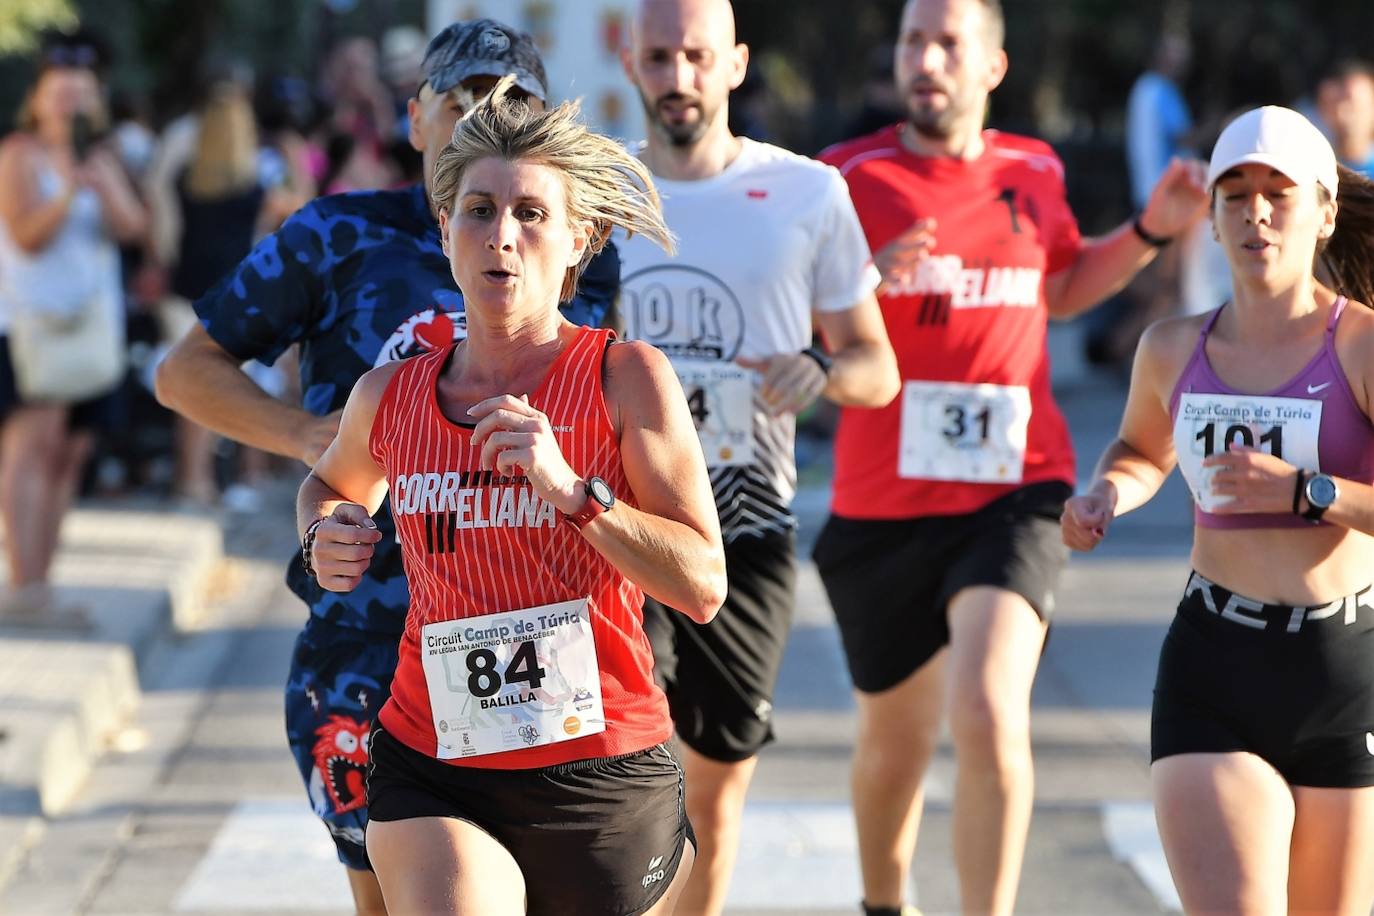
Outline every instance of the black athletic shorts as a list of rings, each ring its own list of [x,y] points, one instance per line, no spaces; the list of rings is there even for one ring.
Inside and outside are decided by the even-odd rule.
[[[1348,788],[1374,786],[1374,586],[1321,607],[1308,608],[1268,605],[1240,596],[1193,573],[1162,646],[1153,703],[1151,734],[1151,761],[1178,754],[1250,752],[1270,763],[1292,786]]]
[[[396,821],[419,817],[449,817],[469,822],[494,838],[510,853],[524,874],[528,916],[631,916],[651,908],[670,885],[680,865],[685,843],[696,844],[685,812],[682,769],[663,745],[625,756],[587,760],[538,769],[497,770],[451,765],[412,749],[377,726],[372,733],[367,789],[369,822]]]
[[[774,738],[772,727],[772,699],[793,617],[796,578],[795,534],[791,531],[757,536],[742,536],[725,545],[728,591],[724,604],[712,622],[702,625],[648,597],[644,605],[644,626],[655,656],[655,679],[665,691],[679,738],[691,749],[712,760],[728,763],[749,759]]]
[[[1054,591],[1069,554],[1062,541],[1059,518],[1072,489],[1062,481],[1031,484],[1005,495],[972,514],[893,520],[862,520],[830,516],[812,553],[837,619],[853,685],[863,693],[876,693],[892,688],[925,664],[950,640],[946,606],[959,591],[972,586],[990,586],[1019,594],[1047,622],[1053,610]]]

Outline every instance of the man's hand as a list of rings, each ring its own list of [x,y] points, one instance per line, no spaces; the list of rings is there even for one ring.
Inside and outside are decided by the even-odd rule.
[[[1149,234],[1166,238],[1177,238],[1205,215],[1211,200],[1206,187],[1206,165],[1198,160],[1185,160],[1174,158],[1156,184],[1140,218],[1141,227]]]
[[[934,250],[936,222],[933,218],[919,220],[888,243],[879,251],[874,254],[874,264],[881,275],[882,280],[877,290],[879,296],[909,288],[914,287],[918,265]]]
[[[342,408],[320,417],[315,418],[310,422],[303,425],[300,431],[298,458],[308,466],[313,467],[337,435],[342,414]]]
[[[735,363],[759,373],[762,377],[760,396],[768,410],[774,417],[787,413],[797,414],[813,401],[826,388],[828,377],[815,360],[801,353],[789,354],[779,354],[757,359],[738,358]]]
[[[341,503],[316,529],[311,554],[311,565],[322,588],[336,592],[349,592],[357,586],[367,569],[381,534],[364,507],[353,503]]]

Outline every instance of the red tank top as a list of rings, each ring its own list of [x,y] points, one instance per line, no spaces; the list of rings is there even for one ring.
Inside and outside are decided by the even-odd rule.
[[[851,518],[889,519],[971,513],[1018,486],[1047,481],[1074,482],[1074,460],[1067,426],[1051,395],[1044,278],[1071,265],[1081,246],[1078,226],[1065,197],[1062,163],[1042,141],[985,130],[985,152],[973,161],[916,156],[902,145],[896,126],[826,150],[819,158],[839,169],[845,178],[872,251],[878,251],[921,218],[936,218],[935,246],[908,287],[886,290],[879,300],[903,381],[903,393],[883,409],[843,407],[836,436],[833,512]]]
[[[439,409],[436,384],[455,347],[409,359],[395,372],[379,404],[369,442],[374,459],[385,469],[411,596],[391,697],[378,715],[385,729],[414,750],[441,758],[421,651],[421,633],[428,624],[532,608],[585,598],[594,638],[606,724],[604,731],[551,744],[445,760],[451,764],[496,769],[525,769],[635,752],[666,740],[672,731],[666,700],[652,678],[653,657],[642,623],[642,591],[622,575],[520,477],[504,478],[480,469],[480,453],[471,446],[472,428],[450,422]],[[584,477],[601,476],[621,500],[633,504],[602,386],[602,361],[613,332],[584,327],[555,360],[541,385],[528,396],[531,404],[546,414],[569,465]]]

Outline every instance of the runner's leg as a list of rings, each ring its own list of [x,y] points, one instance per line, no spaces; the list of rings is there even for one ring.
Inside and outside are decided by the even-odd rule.
[[[757,761],[757,756],[735,762],[723,762],[711,759],[683,745],[682,752],[686,783],[686,809],[698,841],[692,878],[687,884],[682,899],[683,912],[695,914],[717,914],[722,912],[738,850],[745,798]]]
[[[357,916],[386,916],[386,908],[384,903],[380,884],[373,872],[346,867],[347,874]]]
[[[1283,916],[1288,912],[1287,897],[1290,841],[1294,834],[1294,800],[1289,786],[1269,764],[1253,754],[1237,752],[1217,754],[1180,754],[1157,760],[1151,768],[1156,819],[1170,869],[1186,913],[1239,913],[1248,916]]]
[[[1374,787],[1352,789],[1296,787],[1292,788],[1295,806],[1295,817],[1291,845],[1288,884],[1288,903],[1291,913],[1322,913],[1337,916],[1368,916],[1374,904]]]
[[[896,686],[878,693],[855,692],[858,710],[858,726],[851,775],[851,788],[857,827],[865,904],[899,908],[906,898],[911,864],[915,850],[924,797],[922,783],[938,741],[943,705],[946,651],[941,651]]]
[[[367,830],[367,848],[389,911],[400,914],[410,913],[497,916],[522,916],[525,912],[525,883],[523,874],[509,852],[489,834],[469,822],[447,817],[420,817],[394,821],[370,821]]]
[[[965,913],[1009,914],[1013,911],[1032,807],[1034,783],[1029,724],[1031,690],[1047,627],[1023,597],[1003,589],[979,586],[962,589],[952,598],[947,612],[950,630],[948,697],[950,724],[958,771],[954,805],[954,852],[960,877],[962,908]]]
[[[676,612],[666,611],[671,645],[663,645],[663,612],[655,608],[659,621],[655,621],[646,602],[646,629],[654,639],[656,665],[665,664],[665,670],[654,673],[665,685],[673,718],[684,749],[687,811],[697,837],[696,866],[684,894],[682,911],[697,914],[716,914],[722,911],[738,848],[745,798],[760,749],[772,739],[772,698],[792,620],[796,577],[794,534],[787,532],[741,537],[724,547],[730,595],[714,621],[701,627]]]
[[[362,795],[373,717],[388,695],[395,664],[396,638],[341,628],[312,616],[296,641],[285,694],[285,723],[289,745],[295,758],[313,809],[329,830],[353,893],[356,911],[362,916],[383,916],[386,912],[377,880],[369,869],[364,844],[367,809]]]
[[[657,902],[645,912],[643,916],[671,916],[682,905],[684,914],[696,912],[683,903],[683,895],[692,873],[695,856],[695,847],[688,841],[683,850],[678,870],[668,888]]]

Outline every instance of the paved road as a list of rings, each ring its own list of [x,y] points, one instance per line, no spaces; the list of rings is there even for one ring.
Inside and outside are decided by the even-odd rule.
[[[237,544],[246,581],[263,586],[221,609],[216,627],[182,641],[155,667],[137,727],[122,735],[70,814],[54,824],[0,899],[0,913],[343,913],[349,909],[346,888],[323,830],[309,816],[282,736],[280,687],[303,609],[281,587],[269,587],[289,538],[289,517],[283,507],[278,536]],[[1148,807],[1147,755],[1149,695],[1158,645],[1185,575],[1188,526],[1186,496],[1175,479],[1156,504],[1120,524],[1102,554],[1073,563],[1060,594],[1060,608],[1035,690],[1034,742],[1038,767],[1037,802],[1018,912],[1059,916],[1166,912],[1172,898]],[[798,617],[777,697],[779,741],[765,752],[748,812],[743,852],[731,895],[732,913],[855,913],[859,892],[848,800],[847,768],[853,737],[852,705],[836,634],[814,573],[808,566],[803,575]],[[927,915],[955,911],[957,902],[949,839],[952,760],[946,747],[934,767],[915,870],[916,894]],[[1062,397],[1086,464],[1092,461],[1114,428],[1122,393],[1111,384],[1073,389]],[[811,489],[800,505],[811,535],[824,506],[824,490]]]

